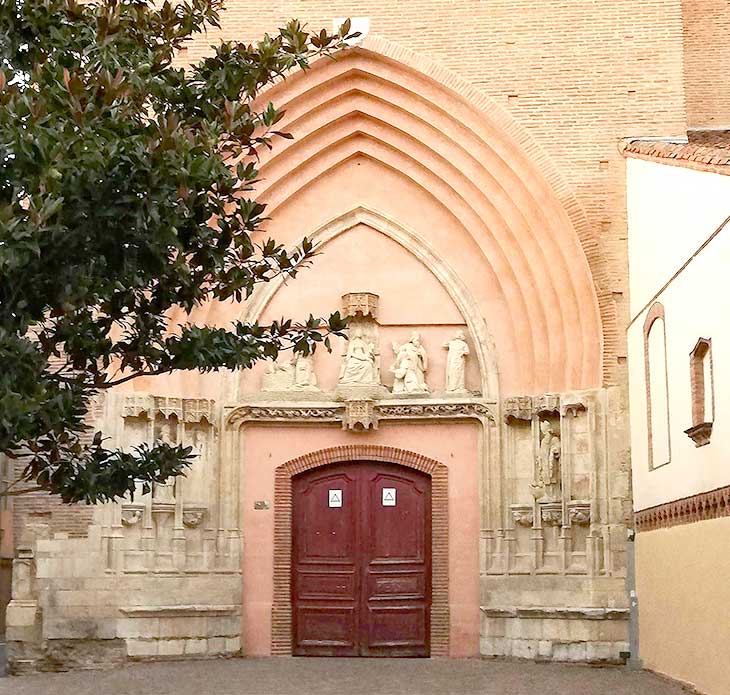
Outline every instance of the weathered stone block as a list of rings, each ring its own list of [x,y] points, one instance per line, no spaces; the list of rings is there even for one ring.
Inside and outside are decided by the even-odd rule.
[[[235,637],[233,638],[226,638],[226,652],[231,653],[236,653],[240,651],[241,647],[240,641],[240,637]]]
[[[519,639],[511,640],[512,644],[512,656],[517,658],[530,659],[535,659],[538,654],[538,640]]]
[[[126,641],[127,647],[127,654],[131,657],[150,657],[159,655],[158,648],[159,644],[157,640],[131,639]]]
[[[189,639],[185,641],[184,654],[189,655],[199,655],[207,653],[208,649],[208,639]]]
[[[581,662],[586,660],[586,643],[572,643],[568,645],[568,660],[574,662]]]
[[[552,641],[548,640],[538,640],[538,657],[546,659],[551,659],[553,655],[553,645]]]
[[[222,637],[212,637],[207,640],[209,654],[221,654],[225,653],[226,649],[226,639]]]
[[[586,646],[586,659],[591,662],[603,662],[612,660],[612,647],[611,643],[605,642],[589,642]]]
[[[117,627],[117,636],[124,638],[157,638],[159,635],[159,618],[126,618],[118,620]]]
[[[160,656],[178,656],[184,654],[185,640],[183,639],[162,639],[158,641],[158,652]]]
[[[6,623],[9,629],[16,627],[26,627],[34,625],[38,612],[38,605],[34,602],[25,602],[11,601],[8,605],[6,611]]]

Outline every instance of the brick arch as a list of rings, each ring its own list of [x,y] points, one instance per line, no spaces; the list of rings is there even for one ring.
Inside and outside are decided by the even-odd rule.
[[[292,553],[292,478],[296,475],[328,464],[369,461],[390,463],[414,469],[429,475],[431,479],[432,511],[432,563],[431,656],[448,656],[449,640],[448,507],[448,469],[446,465],[417,453],[393,447],[363,444],[340,446],[318,450],[293,459],[276,468],[274,498],[274,566],[272,616],[272,654],[281,656],[292,655],[291,557]]]

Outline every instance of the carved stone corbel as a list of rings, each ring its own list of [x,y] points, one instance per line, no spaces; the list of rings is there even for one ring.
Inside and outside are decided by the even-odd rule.
[[[144,505],[126,505],[122,507],[121,518],[122,525],[126,527],[131,527],[136,525],[143,519]]]
[[[544,525],[549,526],[556,526],[561,524],[562,520],[562,505],[559,503],[540,504],[541,512],[541,517]]]
[[[207,510],[205,507],[186,506],[183,511],[183,525],[187,528],[196,528],[199,526],[203,519]]]
[[[532,506],[528,505],[511,505],[511,513],[514,523],[519,526],[526,527],[532,527],[534,519]]]
[[[569,506],[568,513],[571,524],[584,526],[590,524],[591,519],[590,504],[588,503],[571,503]]]
[[[345,412],[343,416],[342,423],[343,429],[358,432],[374,431],[378,429],[378,420],[374,402],[370,400],[365,400],[354,399],[345,401]]]

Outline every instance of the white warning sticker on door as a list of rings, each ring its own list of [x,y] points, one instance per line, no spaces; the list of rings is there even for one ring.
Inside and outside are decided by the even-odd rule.
[[[382,506],[387,507],[392,507],[396,506],[396,488],[382,488]]]
[[[341,508],[343,499],[342,489],[328,489],[328,506],[331,508]]]

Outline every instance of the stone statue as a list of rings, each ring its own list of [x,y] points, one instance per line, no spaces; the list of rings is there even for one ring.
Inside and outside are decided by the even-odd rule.
[[[413,333],[409,341],[399,346],[393,341],[392,348],[395,355],[395,361],[390,369],[395,375],[393,387],[393,393],[427,393],[429,389],[425,380],[425,373],[428,367],[428,361],[426,352],[420,341],[419,333]]]
[[[357,329],[349,341],[348,348],[340,371],[339,380],[340,385],[371,385],[380,383],[376,365],[376,351],[373,343],[366,340],[361,329]]]
[[[560,437],[553,432],[552,424],[547,420],[542,420],[540,424],[541,436],[539,452],[536,463],[536,478],[532,487],[536,497],[542,492],[542,499],[548,501],[560,500],[561,494],[561,468],[560,464],[561,448]]]
[[[290,360],[282,363],[274,361],[269,363],[263,376],[262,383],[262,391],[282,391],[291,390],[294,378],[293,371],[293,366]]]
[[[174,490],[174,477],[171,482],[157,483],[153,483],[153,501],[158,502],[172,503],[175,501]],[[155,443],[165,443],[172,447],[177,446],[172,438],[172,434],[174,423],[167,423],[163,422],[160,427]]]
[[[293,382],[292,388],[295,390],[313,390],[318,391],[317,378],[314,370],[313,355],[308,355],[296,354],[292,360]]]
[[[465,385],[465,366],[466,358],[470,352],[466,341],[464,332],[460,330],[455,334],[454,338],[444,343],[443,347],[448,350],[446,368],[446,392],[462,392],[466,390]]]

